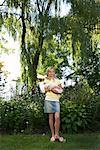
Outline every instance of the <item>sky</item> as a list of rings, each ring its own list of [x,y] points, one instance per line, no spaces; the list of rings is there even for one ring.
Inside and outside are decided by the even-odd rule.
[[[9,49],[10,53],[9,54],[3,53],[1,53],[0,57],[0,61],[3,62],[4,62],[4,66],[3,70],[8,71],[9,73],[8,81],[13,80],[11,79],[16,79],[19,75],[20,77],[20,45],[18,41],[14,41],[14,39],[10,36],[9,35],[5,28],[2,28],[3,32],[3,35],[1,32],[0,37],[0,41],[7,49]],[[4,38],[6,40],[4,41],[8,41],[6,42],[4,42],[4,45],[3,42]],[[4,49],[0,50],[1,51]]]
[[[8,31],[7,33],[6,29],[3,28],[3,33],[4,34],[0,33],[0,41],[3,45],[3,40],[7,42],[4,42],[4,46],[11,51],[10,52],[9,54],[4,53],[0,55],[0,62],[4,62],[3,63],[4,66],[2,70],[5,71],[9,72],[8,73],[8,76],[6,80],[7,81],[6,86],[3,91],[3,94],[0,90],[0,96],[6,98],[4,99],[9,100],[14,93],[16,88],[16,83],[12,80],[16,79],[15,80],[19,77],[20,77],[20,72],[21,74],[20,67],[21,69],[20,64],[20,45],[18,41],[14,41],[14,39],[13,38],[9,36]],[[0,49],[1,52],[4,49]],[[2,77],[2,83],[4,82]]]

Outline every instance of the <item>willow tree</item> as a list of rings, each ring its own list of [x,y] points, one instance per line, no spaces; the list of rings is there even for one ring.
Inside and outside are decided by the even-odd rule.
[[[48,25],[49,19],[48,21],[49,17],[49,10],[51,5],[53,1],[53,0],[46,1],[42,1],[36,0],[36,7],[38,11],[36,15],[36,27],[38,38],[38,43],[37,48],[34,54],[34,57],[32,59],[32,69],[33,67],[32,71],[33,77],[33,82],[36,83],[37,72],[36,72],[38,65],[40,54],[42,53],[43,49],[43,44],[45,37],[45,33]],[[32,26],[31,29],[32,31]]]
[[[52,17],[50,14],[51,10],[51,5],[55,6],[55,8],[56,12],[57,12],[58,2],[54,0],[49,0],[44,1],[38,0],[30,1],[32,0],[21,0],[23,1],[15,0],[17,1],[9,0],[11,1],[6,0],[4,4],[6,4],[10,11],[2,12],[5,24],[5,26],[7,26],[9,31],[15,36],[17,31],[18,33],[19,31],[19,35],[21,43],[21,54],[22,74],[22,78],[24,82],[27,81],[27,83],[31,85],[31,86],[36,83],[37,71],[36,72],[37,69],[40,56],[42,56],[42,63],[45,56],[46,51],[48,51],[47,48],[43,47],[44,44],[45,46],[46,40],[46,39],[50,38],[49,34],[51,31],[49,30],[50,22],[50,21]],[[52,38],[53,36],[53,31],[51,36]],[[54,19],[57,19],[57,15],[56,18]],[[21,37],[20,35],[21,33]]]
[[[44,63],[44,59],[47,58],[47,59],[51,59],[50,64],[51,62],[56,63],[57,63],[60,61],[56,58],[58,57],[53,58],[50,53],[46,51],[51,51],[52,54],[52,50],[53,48],[53,53],[56,53],[58,56],[55,46],[57,45],[50,44],[53,46],[49,47],[51,40],[51,43],[55,43],[53,41],[53,35],[57,35],[59,31],[57,31],[53,33],[51,28],[48,27],[51,26],[54,28],[59,28],[57,22],[58,23],[57,13],[56,15],[57,16],[52,19],[57,23],[54,25],[49,23],[51,22],[52,16],[50,15],[51,11],[51,6],[52,4],[55,8],[54,9],[56,10],[55,13],[57,12],[58,2],[61,2],[59,1],[52,0],[46,1],[34,0],[33,2],[29,0],[24,1],[24,0],[21,1],[17,0],[16,1],[10,0],[11,1],[6,0],[1,6],[6,5],[5,10],[1,11],[1,15],[3,23],[8,30],[13,36],[16,40],[16,34],[19,33],[19,37],[21,42],[21,54],[22,74],[22,78],[24,82],[26,82],[32,86],[36,81],[37,72],[36,72],[39,60],[39,57],[42,57],[42,64]],[[46,67],[49,65],[50,65],[46,60],[45,63],[44,67]],[[45,46],[47,42],[48,42],[48,46]],[[58,53],[60,53],[60,48],[59,51]]]
[[[99,6],[100,6],[99,2],[94,0],[89,1],[89,0],[84,1],[82,0],[65,0],[66,2],[70,2],[71,6],[71,10],[69,16],[69,28],[66,32],[67,34],[69,29],[70,32],[70,41],[71,39],[72,47],[70,53],[73,54],[73,68],[76,72],[76,73],[84,76],[87,80],[90,86],[96,91],[100,90],[99,89],[99,62],[98,64],[99,58],[99,50],[97,46],[99,41],[98,42],[99,36],[99,23],[100,15],[99,17],[100,11]],[[95,36],[96,39],[92,38]],[[67,20],[68,22],[68,18],[67,16]]]
[[[40,53],[42,53],[42,47],[44,39],[45,31],[47,27],[49,14],[49,10],[52,2],[54,1],[52,0],[47,1],[33,0],[35,1],[27,0],[21,0],[23,1],[15,0],[17,1],[11,0],[6,0],[1,4],[2,8],[5,4],[7,9],[6,9],[2,11],[1,9],[1,13],[0,17],[2,18],[2,21],[0,25],[5,24],[5,25],[11,34],[12,33],[14,37],[15,35],[15,34],[19,32],[20,42],[21,40],[21,55],[22,73],[22,77],[24,81],[27,80],[31,86],[36,83],[36,80],[37,72],[36,72],[38,64]],[[26,32],[30,32],[31,30],[31,32],[30,36],[36,37],[37,43],[34,44],[33,37],[32,39],[27,36],[30,35]],[[35,28],[35,33],[34,31]],[[20,35],[21,33],[21,37]]]

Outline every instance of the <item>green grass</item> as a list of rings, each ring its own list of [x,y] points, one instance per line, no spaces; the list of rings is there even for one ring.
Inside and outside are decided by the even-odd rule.
[[[49,142],[49,135],[43,135],[45,136],[39,135],[4,135],[0,136],[0,150],[100,150],[100,133],[91,133],[89,134],[72,134],[64,135],[65,138],[67,138],[67,142],[65,143],[54,142],[54,143]]]

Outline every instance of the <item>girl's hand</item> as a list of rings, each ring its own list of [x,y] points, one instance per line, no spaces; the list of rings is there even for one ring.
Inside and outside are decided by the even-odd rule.
[[[51,91],[51,89],[48,85],[46,88],[45,86],[45,90],[46,92]]]

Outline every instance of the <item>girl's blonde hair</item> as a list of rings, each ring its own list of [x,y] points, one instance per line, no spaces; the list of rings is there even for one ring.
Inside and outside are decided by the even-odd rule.
[[[50,70],[54,70],[55,73],[55,69],[52,65],[51,67],[48,67],[47,70],[47,75],[48,77],[48,73]]]

